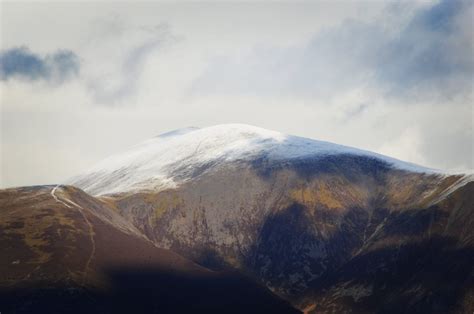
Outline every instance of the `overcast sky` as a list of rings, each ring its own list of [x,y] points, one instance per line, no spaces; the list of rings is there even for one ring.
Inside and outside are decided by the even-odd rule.
[[[223,123],[245,123],[283,132],[362,148],[426,166],[453,171],[473,171],[473,88],[474,58],[473,35],[474,1],[449,1],[432,2],[344,1],[284,3],[264,2],[239,2],[202,3],[198,2],[126,3],[99,2],[51,3],[1,2],[0,73],[1,125],[1,187],[61,182],[83,171],[102,159],[150,137],[174,129],[191,126],[203,127]]]

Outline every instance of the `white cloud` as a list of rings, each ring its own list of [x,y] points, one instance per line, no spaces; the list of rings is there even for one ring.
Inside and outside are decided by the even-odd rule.
[[[409,160],[419,164],[426,164],[426,160],[421,152],[422,138],[419,130],[415,127],[408,127],[407,129],[403,130],[401,134],[397,137],[392,140],[385,143],[378,149],[378,152],[390,156],[403,160]]]

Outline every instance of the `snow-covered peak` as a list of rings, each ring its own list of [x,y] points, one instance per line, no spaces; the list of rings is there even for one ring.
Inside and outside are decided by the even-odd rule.
[[[193,169],[211,164],[215,167],[237,161],[249,161],[263,157],[271,161],[293,160],[297,159],[312,158],[341,154],[349,154],[369,157],[381,160],[394,167],[410,171],[423,172],[430,172],[431,170],[385,156],[362,150],[326,142],[288,135],[282,133],[244,124],[224,124],[200,129],[196,128],[184,128],[165,133],[137,145],[122,153],[106,159],[82,175],[72,179],[71,183],[95,195],[110,194],[145,189],[152,189],[159,190],[174,187],[190,178]]]

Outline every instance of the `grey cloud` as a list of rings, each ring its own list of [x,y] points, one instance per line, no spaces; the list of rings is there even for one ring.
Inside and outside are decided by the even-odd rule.
[[[346,110],[343,121],[347,121],[364,113],[369,108],[369,104],[365,103],[361,103],[356,106],[355,107],[348,110]]]
[[[469,2],[466,0],[442,0],[438,4],[421,11],[412,19],[410,28],[422,28],[431,31],[439,31],[447,33],[452,33],[455,29],[453,23],[453,19],[458,15],[469,6]]]
[[[242,60],[227,58],[218,58],[195,83],[191,93],[229,93],[280,96],[329,98],[342,91],[363,86],[368,86],[377,90],[383,95],[405,100],[409,98],[414,101],[420,100],[442,102],[457,97],[471,98],[471,84],[474,72],[473,59],[472,12],[473,1],[444,0],[436,4],[424,6],[416,11],[412,17],[405,21],[396,14],[404,14],[402,10],[389,9],[375,22],[364,22],[356,20],[347,20],[338,26],[322,31],[314,36],[306,45],[282,48],[256,49],[254,54]],[[384,26],[385,18],[398,21],[393,26]]]
[[[470,92],[470,87],[474,73],[474,59],[472,23],[473,1],[444,0],[433,6],[418,12],[396,37],[383,44],[380,48],[380,54],[373,65],[376,70],[376,78],[389,86],[391,92],[400,93],[405,90],[417,92],[424,91],[440,97],[444,100]],[[412,92],[409,96],[415,96]]]
[[[93,79],[88,82],[88,87],[97,102],[104,105],[114,105],[134,95],[139,88],[138,84],[144,67],[149,58],[165,43],[169,41],[170,35],[168,25],[164,24],[160,24],[152,27],[143,26],[131,30],[141,32],[146,35],[145,39],[134,47],[129,49],[121,63],[117,66],[118,72],[113,78],[117,83],[109,87],[105,84],[107,80],[101,79]]]
[[[66,50],[60,50],[48,55],[42,56],[31,51],[25,47],[17,47],[0,52],[0,80],[21,79],[33,81],[42,80],[59,83],[78,75],[80,67],[79,58],[72,51]]]
[[[157,39],[145,43],[131,50],[128,54],[121,67],[119,83],[114,86],[110,87],[105,86],[104,83],[99,80],[92,80],[88,85],[94,96],[97,101],[102,104],[113,104],[130,96],[134,93],[137,88],[137,81],[138,81],[144,64],[152,52],[160,46],[161,40]]]

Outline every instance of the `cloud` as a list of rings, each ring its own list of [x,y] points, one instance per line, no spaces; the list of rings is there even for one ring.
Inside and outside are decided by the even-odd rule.
[[[368,103],[361,103],[356,105],[352,108],[347,109],[345,112],[344,120],[347,121],[362,114],[368,109],[369,105]]]
[[[44,80],[45,81],[60,83],[78,75],[80,66],[78,57],[72,51],[66,50],[62,50],[43,56],[37,54],[24,47],[16,47],[0,52],[0,80],[6,81],[12,79],[20,79],[32,81]]]
[[[426,164],[426,159],[425,161],[424,156],[421,152],[422,141],[422,137],[421,133],[419,129],[415,127],[409,127],[404,130],[394,139],[383,144],[378,150],[380,153],[397,158],[401,159],[410,160],[416,160],[420,164]]]
[[[282,96],[329,100],[339,94],[363,87],[376,91],[380,97],[389,97],[400,102],[413,102],[422,101],[443,103],[454,98],[465,100],[471,98],[471,84],[474,74],[472,19],[474,3],[470,1],[445,0],[434,4],[426,4],[416,8],[406,4],[393,5],[375,20],[367,21],[348,19],[336,26],[320,31],[305,44],[288,47],[257,47],[249,55],[216,58],[203,75],[194,84],[190,91],[195,94],[223,94],[228,93],[278,97]]]
[[[105,105],[114,105],[129,99],[129,98],[137,93],[140,85],[140,81],[145,65],[148,61],[164,44],[170,42],[171,37],[168,24],[161,24],[154,26],[142,26],[138,27],[125,25],[116,22],[117,31],[116,36],[119,38],[114,38],[113,32],[108,35],[113,39],[114,47],[109,47],[105,45],[104,50],[117,49],[117,42],[124,41],[122,48],[124,53],[112,60],[104,60],[103,70],[90,77],[86,82],[88,89],[97,103]]]
[[[373,66],[376,70],[375,79],[387,85],[390,92],[399,94],[407,91],[408,96],[413,97],[420,93],[424,96],[432,95],[444,100],[454,97],[469,94],[474,73],[473,27],[472,23],[474,6],[472,1],[444,0],[430,7],[424,8],[418,11],[406,26],[379,47],[380,54],[376,57]]]

